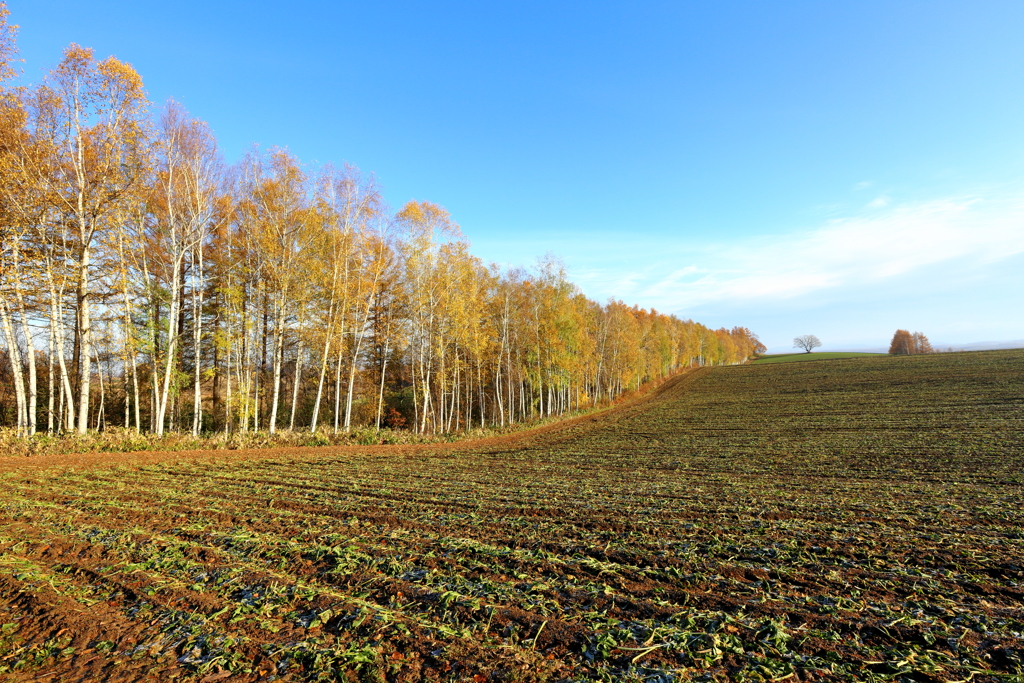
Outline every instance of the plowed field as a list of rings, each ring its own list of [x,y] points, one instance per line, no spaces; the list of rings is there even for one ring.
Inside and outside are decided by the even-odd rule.
[[[1024,351],[1002,351],[705,369],[675,378],[642,400],[574,423],[511,438],[444,446],[77,458],[0,464],[0,679],[15,681],[356,681],[823,680],[1024,681]]]

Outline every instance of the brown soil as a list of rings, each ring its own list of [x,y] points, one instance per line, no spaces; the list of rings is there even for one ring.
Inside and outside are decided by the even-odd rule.
[[[726,368],[687,373],[615,408],[521,433],[443,445],[286,449],[239,452],[88,455],[0,461],[0,680],[95,681],[191,680],[586,681],[605,678],[853,680],[992,681],[1024,676],[1024,551],[1020,542],[1024,519],[1024,355],[998,355],[964,366],[949,366],[957,358],[921,358],[898,364],[864,361]]]

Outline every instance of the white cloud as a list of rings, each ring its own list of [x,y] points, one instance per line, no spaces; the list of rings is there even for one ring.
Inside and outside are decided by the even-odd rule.
[[[689,311],[707,305],[734,305],[738,302],[792,300],[833,291],[862,288],[947,262],[957,269],[974,268],[1024,252],[1024,194],[1000,200],[982,197],[959,197],[890,206],[878,205],[863,213],[827,221],[814,230],[744,240],[740,243],[711,245],[695,253],[680,244],[661,244],[654,253],[662,255],[643,269],[626,271],[610,266],[571,270],[571,277],[593,296],[611,295],[663,310]],[[633,259],[618,251],[619,263]]]
[[[867,204],[867,208],[873,209],[884,208],[890,204],[890,198],[885,195],[881,195]]]

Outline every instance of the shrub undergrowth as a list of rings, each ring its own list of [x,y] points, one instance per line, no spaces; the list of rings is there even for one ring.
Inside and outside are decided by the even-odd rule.
[[[639,389],[623,391],[611,401],[601,400],[596,406],[504,426],[473,427],[469,429],[444,433],[420,434],[408,429],[375,428],[370,426],[361,426],[336,433],[330,428],[318,432],[281,430],[271,435],[268,431],[232,432],[207,432],[197,437],[185,432],[168,432],[161,436],[119,427],[106,428],[102,431],[91,430],[85,435],[72,432],[57,434],[41,432],[30,437],[19,436],[14,428],[0,428],[0,456],[21,457],[86,453],[111,453],[153,451],[233,450],[287,447],[312,447],[333,446],[447,443],[502,435],[543,426],[629,402],[649,392],[670,378],[666,377],[644,384]]]

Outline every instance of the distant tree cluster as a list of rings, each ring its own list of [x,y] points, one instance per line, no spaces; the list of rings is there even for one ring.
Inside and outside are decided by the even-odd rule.
[[[419,432],[447,432],[479,425],[504,425],[593,405],[682,367],[741,362],[763,347],[747,328],[717,329],[614,300],[602,304],[584,297],[555,259],[545,259],[533,273],[484,263],[474,256],[448,210],[427,201],[412,201],[396,212],[389,211],[374,180],[351,167],[307,169],[285,149],[253,150],[234,167],[223,163],[210,128],[172,101],[155,121],[139,76],[131,66],[112,57],[99,62],[91,50],[73,44],[38,87],[2,87],[13,72],[14,32],[0,1],[0,422],[23,433],[79,431],[120,425],[140,431],[347,430],[355,424],[410,427]]]
[[[808,335],[802,335],[794,338],[793,343],[794,348],[798,348],[802,349],[807,353],[811,353],[813,349],[823,345],[815,335],[810,334]]]
[[[929,353],[933,353],[934,351],[928,339],[923,333],[917,332],[912,333],[906,330],[898,329],[895,333],[890,346],[888,353],[895,355],[912,355]]]

